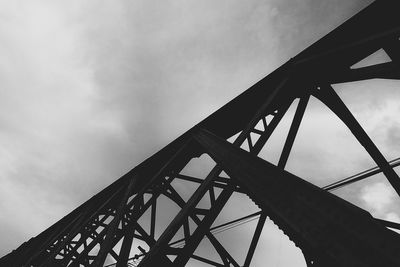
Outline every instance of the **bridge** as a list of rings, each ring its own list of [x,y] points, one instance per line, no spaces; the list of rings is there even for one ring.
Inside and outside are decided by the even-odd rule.
[[[400,21],[397,10],[398,4],[396,0],[377,0],[366,8],[324,37],[303,51],[140,164],[37,236],[32,238],[0,259],[0,266],[9,267],[33,266],[38,267],[63,266],[114,266],[118,267],[135,266],[186,266],[191,259],[209,266],[250,266],[265,222],[269,218],[302,250],[307,266],[400,266],[400,236],[393,229],[400,229],[397,223],[375,218],[368,212],[334,195],[330,191],[368,178],[381,172],[396,192],[400,196],[400,180],[394,168],[400,165],[400,159],[388,161],[374,143],[335,91],[331,84],[377,79],[400,79]],[[297,177],[285,168],[311,96],[317,99],[337,116],[351,132],[377,165],[372,168],[321,188],[308,182],[306,177]],[[243,247],[246,256],[240,261],[226,249],[216,236],[218,232],[253,219],[258,219],[249,247]],[[297,105],[278,163],[273,164],[261,158],[259,154],[293,103]],[[213,225],[217,217],[234,193],[247,195],[259,207],[259,211],[219,225]],[[183,172],[188,165],[196,163],[205,154],[215,163],[206,176],[198,177]],[[159,215],[160,203],[166,199],[180,208],[168,224],[159,229]],[[390,58],[389,62],[354,68],[354,65],[379,50],[383,50]],[[219,258],[197,255],[196,250],[206,238]],[[191,183],[196,189],[186,198],[179,188],[179,181]],[[110,259],[114,263],[105,263]]]

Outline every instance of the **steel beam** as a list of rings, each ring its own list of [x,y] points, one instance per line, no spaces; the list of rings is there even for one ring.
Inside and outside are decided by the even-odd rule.
[[[370,66],[363,67],[354,69],[349,69],[333,71],[333,73],[329,76],[325,78],[327,82],[332,84],[337,83],[344,83],[348,82],[359,81],[378,78],[381,79],[396,79],[396,80],[400,79],[400,69],[399,65],[393,62],[388,62],[386,63],[382,63]]]
[[[206,131],[200,131],[195,137],[213,159],[224,168],[224,171],[249,191],[249,195],[292,240],[301,248],[308,252],[312,251],[317,266],[386,266],[394,267],[400,265],[400,255],[396,252],[400,247],[400,236],[377,222],[369,213],[343,200],[292,174],[245,151],[238,149],[227,142]]]
[[[355,137],[366,150],[382,171],[385,175],[389,182],[400,197],[400,178],[392,168],[379,150],[369,137],[367,134],[342,101],[331,86],[324,84],[320,90],[314,90],[313,94],[335,113],[345,124],[348,127]]]
[[[287,136],[278,164],[278,167],[285,168],[291,150],[300,125],[302,119],[308,103],[310,96],[311,95],[307,95],[300,98],[294,117]]]
[[[187,164],[188,159],[199,155],[202,151],[193,146],[184,159],[180,161],[174,161],[174,155],[178,153],[200,129],[206,129],[223,139],[227,139],[237,133],[242,132],[233,144],[237,147],[247,140],[251,154],[256,155],[264,146],[292,100],[308,94],[310,87],[319,84],[343,82],[377,78],[399,79],[399,49],[400,23],[397,12],[398,0],[374,1],[374,3],[270,74],[188,131],[76,209],[37,237],[20,246],[17,250],[0,259],[0,267],[28,265],[40,266],[49,265],[65,265],[72,261],[71,265],[88,264],[96,257],[88,254],[92,247],[101,243],[101,248],[95,263],[99,267],[108,253],[120,261],[118,267],[124,265],[128,257],[133,237],[142,238],[151,248],[144,262],[153,256],[155,265],[168,265],[169,260],[164,256],[171,251],[177,255],[176,265],[184,265],[204,236],[208,237],[220,255],[225,265],[239,266],[209,231],[213,222],[233,191],[249,193],[245,187],[239,188],[234,180],[219,177],[220,166],[205,180],[187,176],[178,178],[201,184],[199,192],[194,194],[188,203],[183,203],[173,192],[169,196],[180,204],[182,210],[163,234],[159,240],[155,240],[156,210],[157,197],[167,192],[176,170]],[[391,167],[332,89],[324,85],[322,89],[311,91],[336,113],[351,130],[375,161],[398,193],[400,189],[400,181]],[[282,169],[286,163],[303,114],[301,102],[294,118],[278,165]],[[184,228],[185,238],[190,236],[188,219],[193,218],[198,227],[183,250],[177,250],[170,247],[170,239],[180,226]],[[354,64],[382,47],[390,57],[392,62],[354,69],[349,68]],[[143,215],[144,209],[151,208],[150,233],[146,233],[136,220]],[[134,175],[141,176],[129,195],[130,203],[121,202],[123,192]],[[262,227],[263,218],[257,226],[246,263],[249,264]],[[196,204],[208,191],[210,196],[211,210],[197,209]],[[327,264],[314,261],[314,251],[308,250],[306,243],[302,249],[307,252],[309,264],[313,266]],[[119,255],[113,251],[113,247],[121,238],[125,238]],[[172,161],[174,162],[169,169],[171,176],[166,178],[165,165]],[[263,131],[254,128],[255,124],[262,120],[265,126]],[[378,172],[374,170],[350,181],[352,182]],[[143,194],[152,194],[151,202],[144,203]],[[267,126],[265,117],[268,113],[275,117]],[[117,221],[124,221],[124,229],[117,229]],[[214,188],[222,188],[222,193],[216,198]],[[256,143],[251,137],[251,132],[260,135]],[[133,207],[137,214],[121,212]],[[195,255],[197,259],[206,263],[211,261]],[[106,222],[106,217],[115,217],[111,224]],[[100,233],[95,232],[98,227],[105,227]],[[78,251],[79,246],[83,246],[83,251]],[[200,214],[206,215],[201,221]],[[72,240],[80,235],[79,240]]]

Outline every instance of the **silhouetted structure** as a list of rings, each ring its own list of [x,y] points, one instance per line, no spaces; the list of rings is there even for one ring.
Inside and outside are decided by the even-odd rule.
[[[398,224],[373,218],[369,213],[327,192],[332,189],[364,179],[381,171],[400,195],[400,179],[392,168],[400,163],[386,160],[329,84],[378,78],[383,79],[400,79],[400,51],[399,47],[400,25],[396,0],[382,0],[375,2],[326,36],[305,50],[159,151],[36,237],[31,239],[9,254],[0,259],[0,266],[103,266],[106,258],[111,257],[115,259],[117,267],[132,265],[145,266],[184,266],[191,258],[213,266],[249,266],[267,215],[300,247],[309,266],[400,266],[400,236],[386,227],[399,228]],[[284,169],[310,96],[316,97],[338,116],[375,161],[378,167],[321,189],[285,171]],[[239,264],[235,259],[213,235],[213,223],[233,192],[246,193],[260,208],[258,223],[244,262]],[[295,99],[300,99],[277,166],[256,157],[291,104]],[[157,199],[161,196],[167,197],[182,208],[160,236],[156,236],[157,210]],[[182,173],[183,168],[193,159],[207,153],[217,164],[205,178],[188,176]],[[365,67],[351,68],[354,64],[382,48],[393,61]],[[208,239],[220,257],[220,262],[193,254],[203,238]],[[176,179],[199,184],[197,189],[186,201],[176,189]],[[131,251],[133,239],[147,244],[150,250],[139,247],[141,254],[132,259]],[[181,246],[174,246],[173,237],[182,230]],[[208,201],[209,208],[198,206],[202,199]],[[225,140],[236,135],[236,139],[231,143]],[[148,211],[148,220],[139,220]]]

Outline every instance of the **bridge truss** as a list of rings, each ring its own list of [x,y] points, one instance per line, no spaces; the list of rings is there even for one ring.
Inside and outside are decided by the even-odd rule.
[[[280,67],[123,176],[37,236],[26,242],[0,260],[0,266],[33,266],[37,267],[58,266],[105,266],[106,259],[112,259],[115,267],[138,266],[184,266],[192,259],[210,266],[250,266],[264,224],[268,216],[302,251],[308,266],[400,266],[400,236],[387,228],[400,228],[396,223],[373,218],[369,213],[333,195],[329,191],[367,178],[381,172],[400,196],[400,180],[393,168],[400,165],[399,161],[388,162],[334,90],[332,84],[374,79],[400,79],[400,21],[395,0],[381,0],[375,2]],[[375,162],[377,167],[322,188],[317,187],[286,171],[285,167],[308,103],[311,96],[316,98],[333,112],[347,127]],[[258,219],[249,247],[243,247],[246,256],[240,263],[215,236],[216,231],[250,218]],[[293,102],[298,104],[277,165],[261,160],[258,155]],[[257,213],[214,227],[215,220],[234,193],[246,194],[261,208]],[[203,178],[190,175],[182,171],[205,153],[216,163]],[[160,201],[169,200],[180,209],[167,226],[158,229]],[[352,66],[380,49],[385,51],[392,61],[358,68]],[[208,239],[219,259],[196,255],[196,250],[203,239]],[[181,193],[178,181],[191,182],[196,189],[188,197]]]

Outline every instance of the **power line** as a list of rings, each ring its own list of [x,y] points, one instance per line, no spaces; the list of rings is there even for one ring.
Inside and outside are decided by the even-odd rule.
[[[377,166],[372,168],[371,168],[351,176],[325,186],[321,188],[328,191],[332,191],[340,188],[345,186],[365,179],[382,172],[382,170]],[[392,168],[396,167],[400,165],[400,157],[387,162],[389,163],[389,164]]]

